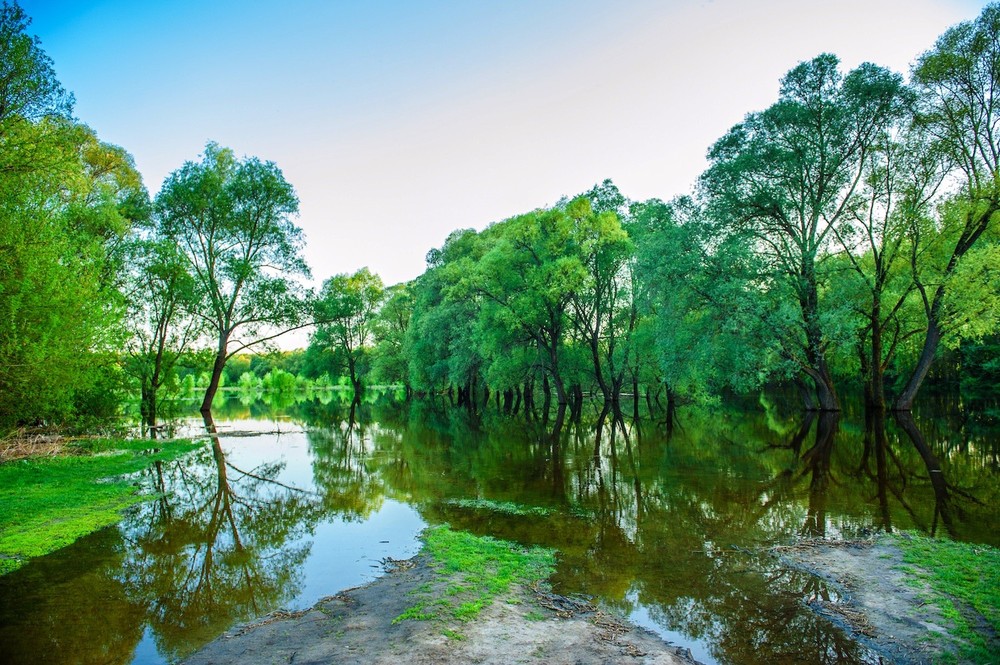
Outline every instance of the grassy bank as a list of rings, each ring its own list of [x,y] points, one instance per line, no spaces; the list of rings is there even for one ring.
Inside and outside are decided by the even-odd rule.
[[[957,542],[909,533],[895,536],[892,541],[901,549],[907,571],[915,582],[922,582],[930,589],[925,600],[934,604],[951,623],[949,631],[963,657],[973,662],[1000,662],[1000,658],[984,638],[983,623],[987,623],[995,635],[1000,633],[1000,550],[988,546]]]
[[[515,543],[453,530],[444,525],[427,528],[422,536],[425,544],[424,551],[430,558],[438,577],[418,591],[416,604],[397,617],[394,623],[407,619],[457,621],[464,622],[473,620],[496,599],[509,593],[513,585],[529,585],[546,580],[555,569],[555,551],[538,547],[526,548]],[[461,640],[461,634],[454,630],[445,628],[444,635]]]
[[[190,441],[169,441],[92,439],[74,442],[66,447],[64,455],[58,457],[26,459],[0,465],[0,575],[8,573],[22,566],[28,559],[46,554],[65,546],[87,534],[117,522],[123,508],[151,497],[138,494],[134,485],[123,476],[143,470],[155,461],[177,458],[201,445]]]

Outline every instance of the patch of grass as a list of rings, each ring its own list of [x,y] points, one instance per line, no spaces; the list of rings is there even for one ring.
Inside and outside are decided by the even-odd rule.
[[[462,641],[468,638],[465,635],[457,631],[450,629],[446,628],[442,630],[442,634],[450,639],[457,641]]]
[[[554,510],[539,506],[531,506],[505,501],[497,501],[485,499],[452,499],[444,503],[468,509],[492,512],[517,516],[538,516],[545,517],[553,514]]]
[[[405,620],[419,620],[417,621],[431,620],[438,617],[435,613],[426,611],[423,603],[417,603],[417,604],[407,609],[400,615],[393,619],[392,624],[395,624]]]
[[[446,526],[428,527],[423,533],[424,549],[441,576],[442,596],[432,601],[425,599],[394,619],[394,623],[407,619],[425,620],[435,618],[438,614],[425,610],[428,603],[440,606],[445,615],[463,622],[472,621],[498,597],[507,593],[514,584],[529,585],[547,579],[555,569],[555,550],[535,547],[527,548],[515,543],[453,530]]]
[[[525,614],[525,619],[532,621],[542,621],[546,620],[546,616],[541,612],[537,610],[532,610]]]
[[[125,476],[143,470],[155,461],[175,458],[197,448],[200,444],[189,441],[160,442],[147,440],[88,439],[74,442],[66,447],[72,456],[26,459],[0,465],[0,574],[6,574],[22,566],[28,559],[46,554],[70,544],[82,536],[120,521],[123,508],[151,497],[138,494],[135,487]]]
[[[974,662],[990,662],[995,656],[988,647],[983,636],[970,624],[969,617],[960,608],[968,608],[982,617],[996,632],[1000,632],[1000,550],[991,547],[931,538],[915,534],[904,534],[893,539],[903,554],[903,559],[908,565],[906,572],[929,585],[933,591],[935,604],[952,625],[949,629],[951,636],[958,641],[962,655]]]

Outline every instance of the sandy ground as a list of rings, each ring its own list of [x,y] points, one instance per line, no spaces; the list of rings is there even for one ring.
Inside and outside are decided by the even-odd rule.
[[[949,662],[964,663],[956,644],[948,636],[949,620],[942,615],[934,604],[927,602],[927,589],[898,569],[903,564],[900,550],[884,540],[853,542],[805,542],[793,546],[773,548],[772,552],[786,565],[812,573],[829,583],[829,593],[806,600],[811,609],[828,618],[888,662],[900,664],[915,664]],[[984,634],[986,641],[1000,651],[1000,642],[996,635]]]
[[[369,584],[323,599],[306,612],[275,614],[219,638],[185,661],[189,665],[252,663],[266,664],[371,663],[467,663],[500,664],[525,663],[567,664],[622,663],[669,665],[694,665],[688,651],[668,644],[654,634],[629,624],[582,601],[521,587],[511,596],[498,599],[471,622],[444,619],[392,621],[413,604],[415,595],[426,597],[428,586],[437,594],[445,594],[449,582],[431,568],[422,554],[411,562]]]

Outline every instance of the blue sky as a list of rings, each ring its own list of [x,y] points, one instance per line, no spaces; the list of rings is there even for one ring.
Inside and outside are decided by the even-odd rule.
[[[836,53],[848,68],[867,60],[902,71],[952,23],[976,17],[984,3],[967,0],[767,0],[662,0],[658,2],[531,1],[387,2],[178,0],[173,2],[26,0],[22,2],[64,86],[76,95],[76,115],[106,140],[129,149],[153,195],[167,174],[198,155],[208,140],[278,163],[299,194],[309,262],[317,281],[367,265],[390,283],[413,278],[423,270],[425,254],[456,228],[476,227],[579,193],[609,177],[632,199],[687,194],[704,166],[707,147],[745,114],[774,102],[780,77],[799,62],[825,51]]]

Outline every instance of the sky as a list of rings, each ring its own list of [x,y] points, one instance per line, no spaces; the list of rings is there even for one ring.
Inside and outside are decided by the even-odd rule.
[[[368,267],[390,284],[412,279],[424,271],[426,254],[459,228],[475,228],[558,201],[611,177],[629,199],[668,198],[689,193],[706,164],[706,149],[746,115],[776,101],[780,77],[798,63],[828,51],[839,56],[846,71],[866,60],[903,72],[949,25],[976,17],[985,3],[968,0],[675,0],[600,2],[592,0],[415,1],[342,0],[174,0],[170,2],[20,0],[64,87],[76,95],[76,116],[96,130],[101,139],[129,150],[153,196],[169,173],[199,156],[208,140],[276,163],[298,193],[308,261],[316,286],[332,275]]]

